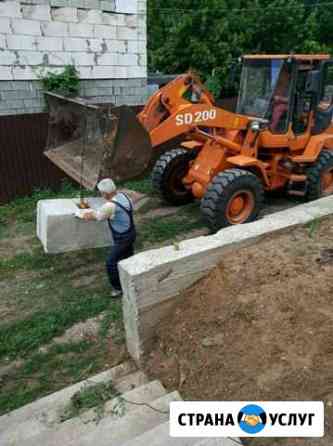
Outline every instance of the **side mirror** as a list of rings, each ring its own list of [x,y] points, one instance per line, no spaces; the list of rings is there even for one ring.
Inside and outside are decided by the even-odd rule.
[[[316,70],[312,71],[310,71],[307,76],[305,88],[306,93],[312,94],[316,94],[319,93],[320,89],[320,71]]]

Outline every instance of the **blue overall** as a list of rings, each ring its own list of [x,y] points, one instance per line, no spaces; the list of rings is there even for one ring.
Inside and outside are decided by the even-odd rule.
[[[123,193],[120,194],[127,199],[129,205],[129,209],[123,205],[116,201],[110,201],[116,205],[115,217],[112,220],[108,218],[108,223],[113,239],[113,245],[109,256],[106,263],[107,271],[111,286],[116,290],[121,290],[121,286],[118,268],[118,262],[134,255],[134,243],[136,239],[136,231],[133,216],[133,207],[129,198]]]

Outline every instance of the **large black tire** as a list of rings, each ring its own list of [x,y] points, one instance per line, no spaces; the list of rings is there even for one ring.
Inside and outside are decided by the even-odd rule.
[[[253,173],[241,169],[233,168],[224,171],[218,174],[210,184],[201,202],[201,210],[203,218],[213,232],[230,225],[245,223],[255,220],[262,208],[264,199],[264,189],[261,180]]]
[[[306,199],[310,201],[317,199],[321,197],[329,195],[333,193],[333,153],[327,150],[323,150],[320,154],[316,162],[306,171],[307,177],[307,190]],[[329,186],[328,182],[332,182]],[[325,178],[327,179],[325,183]]]
[[[194,198],[190,190],[187,190],[183,185],[182,180],[188,172],[190,166],[190,162],[196,157],[196,152],[180,148],[178,149],[174,149],[163,154],[156,163],[152,172],[152,182],[154,190],[167,202],[174,205],[182,205],[191,202]]]

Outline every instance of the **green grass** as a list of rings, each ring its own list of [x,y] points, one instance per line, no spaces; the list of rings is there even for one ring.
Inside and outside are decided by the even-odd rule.
[[[164,217],[148,219],[143,220],[143,221],[138,232],[138,238],[137,245],[140,250],[145,246],[153,245],[167,241],[174,242],[178,236],[184,235],[184,237],[192,231],[198,229],[204,228],[205,226],[200,214],[200,211],[197,203],[193,203],[182,207],[176,214]]]
[[[153,194],[153,189],[152,185],[151,178],[152,177],[148,176],[143,179],[139,180],[134,180],[121,183],[119,186],[120,187],[126,188],[132,190],[146,194],[151,195]]]
[[[110,289],[104,269],[106,249],[99,249],[55,255],[45,255],[35,235],[36,206],[39,199],[77,197],[79,190],[71,185],[65,183],[60,192],[36,191],[30,197],[20,198],[5,206],[0,206],[0,247],[2,253],[0,259],[0,274],[2,285],[0,312],[3,316],[0,321],[0,368],[18,360],[18,365],[1,377],[0,404],[0,414],[13,410],[36,399],[108,368],[117,360],[113,351],[123,351],[124,339],[121,301],[110,300]],[[160,202],[154,198],[141,214],[138,230],[137,251],[168,242],[172,244],[179,236],[189,237],[192,230],[203,227],[197,204],[185,206],[175,214],[167,217],[145,218],[145,214]],[[54,344],[52,339],[62,335],[75,324],[102,315],[95,339],[80,339],[62,344]],[[86,408],[93,404],[97,406],[110,389],[104,388],[102,394],[98,392],[80,397],[76,404]],[[150,178],[141,181],[129,182],[121,185],[140,192],[151,193]],[[90,274],[97,276],[90,286],[80,286],[80,280]],[[6,249],[16,239],[18,249]],[[94,193],[84,190],[86,196]],[[25,242],[21,247],[22,236]],[[68,410],[79,410],[75,407]]]
[[[23,357],[28,353],[44,344],[49,342],[55,337],[62,334],[66,329],[78,322],[95,316],[106,310],[110,304],[110,297],[109,293],[99,295],[84,293],[79,290],[70,295],[67,302],[63,302],[61,306],[33,314],[29,318],[6,324],[0,328],[0,358],[6,357],[12,359],[19,356]]]
[[[107,346],[104,342],[99,343],[91,342],[84,340],[83,341],[61,345],[54,345],[47,353],[37,352],[29,356],[22,366],[9,373],[2,381],[2,389],[0,393],[0,413],[2,414],[29,403],[42,396],[61,389],[67,385],[83,380],[105,368],[106,358],[108,358],[108,351]]]
[[[100,383],[95,385],[87,386],[73,395],[69,404],[64,410],[63,414],[61,416],[61,421],[65,421],[65,420],[79,416],[83,412],[91,408],[95,408],[97,418],[102,418],[104,410],[104,403],[107,401],[121,395],[116,389],[111,380],[107,383]]]

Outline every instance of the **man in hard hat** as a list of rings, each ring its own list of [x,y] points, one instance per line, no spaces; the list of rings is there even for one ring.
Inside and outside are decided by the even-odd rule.
[[[133,215],[133,204],[130,198],[124,192],[118,192],[115,184],[110,178],[106,178],[98,183],[97,188],[106,202],[100,209],[96,210],[89,209],[82,213],[82,218],[87,221],[92,220],[102,221],[107,220],[113,239],[113,245],[109,256],[106,263],[107,271],[112,288],[111,297],[119,297],[122,293],[118,267],[118,262],[127,258],[134,254],[134,244],[136,237],[136,230]]]

